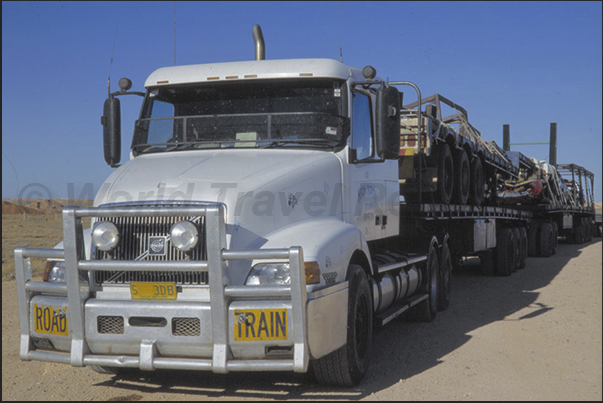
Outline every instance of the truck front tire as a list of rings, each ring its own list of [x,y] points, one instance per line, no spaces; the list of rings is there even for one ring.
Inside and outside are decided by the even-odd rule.
[[[370,347],[372,342],[373,324],[373,316],[372,297],[367,277],[362,267],[353,264],[349,267],[347,279],[349,285],[347,339],[346,344],[337,350],[312,362],[316,378],[320,384],[349,387],[359,384],[363,378],[368,368]]]

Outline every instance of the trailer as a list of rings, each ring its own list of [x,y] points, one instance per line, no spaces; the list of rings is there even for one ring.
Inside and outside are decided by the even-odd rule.
[[[253,32],[257,60],[161,68],[148,75],[145,92],[128,92],[133,84],[127,79],[119,80],[120,91],[109,93],[101,116],[105,162],[116,169],[102,186],[91,208],[66,207],[63,212],[63,242],[53,249],[15,248],[15,259],[21,334],[20,359],[63,363],[113,374],[126,368],[199,370],[225,374],[234,371],[280,371],[307,372],[311,365],[319,383],[349,387],[361,383],[370,361],[373,330],[400,317],[428,322],[450,305],[450,274],[463,256],[480,256],[484,274],[508,275],[525,267],[535,221],[552,221],[552,211],[499,204],[500,183],[521,179],[522,170],[535,168],[522,156],[517,164],[495,143],[482,141],[480,132],[468,123],[466,111],[446,120],[438,115],[439,102],[453,103],[440,96],[427,100],[423,111],[419,87],[406,81],[392,82],[379,77],[373,67],[357,68],[326,59],[265,60],[263,36],[258,25]],[[134,125],[130,160],[121,165],[121,125],[119,95],[143,95],[140,117]],[[43,281],[32,281],[30,258],[48,259]],[[418,104],[404,106],[399,87],[409,85],[417,91]],[[550,227],[540,223],[534,239],[548,245]],[[82,219],[91,218],[91,229],[83,230]]]

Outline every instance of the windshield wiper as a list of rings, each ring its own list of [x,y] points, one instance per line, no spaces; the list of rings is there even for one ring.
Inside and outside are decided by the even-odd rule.
[[[273,148],[285,146],[308,147],[308,146],[326,148],[336,147],[339,141],[335,140],[320,138],[312,138],[310,139],[283,139],[261,140],[204,140],[198,141],[176,142],[145,144],[137,144],[132,148],[139,149],[138,153],[165,152],[188,150],[202,148],[222,148],[226,144],[232,144],[232,146],[238,143],[244,143],[265,144],[260,148]],[[206,147],[209,145],[216,145],[213,147]]]
[[[336,140],[322,139],[275,139],[268,142],[270,143],[261,148],[275,148],[275,147],[291,145],[301,146],[312,145],[310,146],[333,147],[335,146],[340,142]]]

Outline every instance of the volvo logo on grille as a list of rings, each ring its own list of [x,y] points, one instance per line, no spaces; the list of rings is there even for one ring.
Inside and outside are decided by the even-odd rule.
[[[148,254],[151,256],[162,256],[166,255],[166,249],[167,237],[163,236],[150,236],[149,239],[149,245]]]

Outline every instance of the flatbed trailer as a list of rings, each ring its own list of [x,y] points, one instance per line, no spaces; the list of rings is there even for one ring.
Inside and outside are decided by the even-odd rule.
[[[525,259],[527,255],[527,237],[533,215],[530,211],[507,207],[409,203],[405,202],[400,204],[401,239],[415,249],[420,247],[426,234],[435,234],[441,244],[448,243],[453,267],[457,266],[463,256],[478,256],[483,259],[483,274],[495,274],[508,276],[517,269],[525,267]],[[513,255],[511,260],[505,259],[509,255]],[[515,255],[515,249],[521,253]]]
[[[579,244],[592,240],[595,231],[594,180],[594,174],[579,165],[573,164],[558,164],[556,168],[558,183],[550,183],[551,190],[557,189],[548,193],[547,203],[531,204],[518,204],[516,208],[533,213],[530,223],[530,233],[529,252],[531,256],[540,256],[547,257],[554,253],[554,248],[546,248],[539,244],[536,239],[543,232],[552,230],[551,236],[556,244],[558,237],[563,237],[567,242]],[[555,176],[549,181],[552,182]]]

